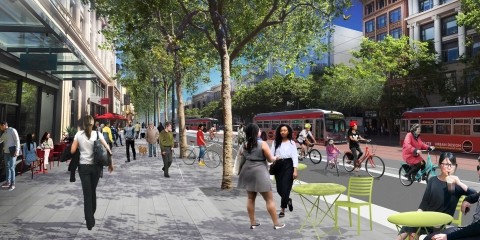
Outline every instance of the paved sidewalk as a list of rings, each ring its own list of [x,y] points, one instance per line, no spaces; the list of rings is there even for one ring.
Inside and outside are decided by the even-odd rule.
[[[223,168],[212,169],[196,165],[186,166],[180,158],[175,160],[170,171],[171,178],[164,178],[161,168],[163,164],[160,158],[151,158],[137,154],[137,160],[126,164],[125,147],[114,147],[114,161],[116,168],[112,175],[105,171],[97,189],[97,210],[95,214],[96,224],[92,231],[88,231],[85,224],[83,209],[83,198],[78,174],[74,183],[70,183],[66,163],[60,163],[60,167],[55,166],[46,174],[36,174],[32,180],[27,172],[21,176],[17,176],[16,189],[10,192],[6,190],[0,191],[0,229],[2,234],[0,238],[6,239],[316,239],[315,232],[308,226],[301,233],[297,231],[306,215],[298,195],[292,194],[294,212],[288,212],[281,222],[286,223],[286,228],[274,230],[269,216],[265,209],[265,203],[259,194],[257,200],[256,214],[261,226],[254,230],[249,229],[249,223],[246,207],[246,194],[244,190],[235,189],[228,191],[220,189]],[[344,210],[339,211],[339,220],[341,235],[335,231],[329,236],[322,236],[321,239],[393,239],[397,231],[374,222],[373,231],[369,230],[368,219],[361,219],[361,236],[356,235],[356,214],[352,215],[354,227],[348,227],[348,213]],[[328,231],[333,227],[333,220],[325,220],[317,230],[321,233]],[[145,145],[145,140],[136,140],[136,146]],[[275,192],[275,198],[278,208],[280,199]],[[237,177],[232,178],[236,186]],[[362,212],[368,210],[363,207]]]

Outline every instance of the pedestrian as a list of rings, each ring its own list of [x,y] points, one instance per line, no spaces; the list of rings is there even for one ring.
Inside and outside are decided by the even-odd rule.
[[[288,206],[289,211],[293,211],[293,204],[290,195],[294,179],[298,178],[298,153],[295,142],[293,139],[293,129],[288,125],[284,124],[280,124],[275,131],[275,140],[272,142],[271,151],[276,158],[277,156],[277,163],[280,170],[275,175],[275,180],[277,188],[277,192],[281,198],[281,211],[279,214],[280,219],[285,216],[285,210]]]
[[[428,182],[421,202],[418,208],[418,211],[432,211],[444,213],[451,215],[453,217],[459,198],[463,195],[469,195],[474,194],[477,192],[469,187],[459,179],[459,177],[454,175],[457,165],[455,156],[449,152],[445,152],[440,155],[439,160],[440,175],[430,178]],[[416,233],[423,234],[429,234],[433,232],[434,228],[421,229],[418,232],[418,228],[405,226],[399,231],[399,234],[396,239],[399,240],[403,240],[410,235],[410,239],[416,239]]]
[[[74,140],[71,146],[70,153],[75,154],[78,148],[80,154],[78,170],[81,181],[84,200],[84,212],[87,228],[90,231],[95,225],[95,220],[94,216],[96,209],[96,189],[100,177],[103,171],[103,166],[94,164],[94,143],[98,138],[102,145],[106,148],[110,155],[112,155],[110,147],[106,142],[102,135],[97,131],[93,131],[94,120],[92,116],[88,115],[83,118],[83,130],[76,133]],[[113,170],[113,165],[112,161],[108,167],[110,174]]]
[[[198,165],[201,166],[205,166],[204,157],[206,150],[206,146],[203,129],[204,129],[204,125],[203,124],[199,124],[198,126],[198,130],[196,136],[196,141],[199,148],[199,154],[198,161],[199,161]]]
[[[126,151],[127,161],[125,162],[130,162],[130,157],[129,146],[132,150],[133,158],[133,160],[136,160],[135,140],[135,131],[133,126],[132,128],[132,124],[130,121],[127,126],[124,129],[125,143],[126,141],[125,147],[126,145]]]
[[[149,152],[149,157],[152,157],[152,153],[154,158],[157,157],[157,153],[156,146],[158,141],[159,135],[158,129],[156,128],[155,127],[153,122],[150,122],[149,125],[148,129],[146,131],[146,140],[148,144]]]
[[[120,141],[121,146],[124,146],[123,143],[122,139],[125,137],[123,137],[124,133],[123,129],[120,124],[119,126],[118,124],[117,132],[117,136]]]
[[[112,124],[110,128],[112,136],[112,141],[115,146],[118,147],[117,141],[118,137],[118,130],[116,126],[116,124]]]
[[[172,130],[172,125],[169,121],[165,123],[165,128],[160,134],[160,144],[162,157],[164,165],[162,168],[165,177],[169,178],[169,167],[171,166],[172,162],[172,152],[174,144],[174,142]]]
[[[264,130],[263,132],[262,130],[260,138],[264,141],[267,141],[268,139],[267,134]]]
[[[110,147],[111,150],[113,147],[113,138],[110,126],[110,123],[107,122],[104,126],[102,130],[103,135],[105,140]]]
[[[140,130],[140,139],[144,139],[145,137],[146,132],[146,128],[144,127],[143,126]]]
[[[266,203],[266,208],[272,220],[274,229],[279,229],[285,227],[285,224],[280,224],[276,214],[276,208],[271,186],[269,174],[267,168],[267,162],[273,162],[276,158],[271,152],[266,142],[262,141],[260,137],[261,132],[259,128],[256,124],[250,124],[245,128],[246,136],[246,142],[239,150],[239,155],[245,158],[245,162],[239,171],[238,188],[245,188],[247,192],[247,210],[250,222],[250,229],[255,229],[261,224],[256,221],[255,212],[255,201],[258,193],[261,194]]]
[[[32,133],[28,133],[26,137],[26,141],[23,146],[23,156],[26,165],[30,165],[33,161],[34,162],[38,160],[38,157],[36,151],[37,146],[34,140],[33,139],[33,135]]]
[[[102,127],[98,121],[95,123],[95,127],[96,131],[101,132],[102,132],[103,125]]]
[[[42,149],[44,152],[44,163],[43,168],[44,172],[47,172],[47,166],[49,163],[50,152],[54,147],[53,141],[50,136],[50,133],[46,132],[45,132],[42,137],[40,141],[40,145]]]
[[[139,122],[137,122],[134,127],[135,129],[135,139],[138,139],[140,135],[139,132],[140,134],[141,124],[140,126]]]
[[[20,152],[20,143],[18,134],[16,129],[9,127],[7,121],[0,121],[0,130],[2,133],[0,137],[0,143],[3,143],[4,158],[6,170],[6,182],[2,186],[2,188],[8,188],[10,192],[15,189],[15,174],[16,159]]]

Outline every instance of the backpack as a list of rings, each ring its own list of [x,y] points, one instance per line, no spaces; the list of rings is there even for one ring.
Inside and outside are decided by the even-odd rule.
[[[300,141],[298,140],[301,134],[301,132],[304,130],[300,130],[302,131],[297,132],[296,139],[297,142]]]

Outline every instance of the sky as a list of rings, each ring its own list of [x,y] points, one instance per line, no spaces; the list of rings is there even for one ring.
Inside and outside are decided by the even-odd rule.
[[[348,20],[344,20],[342,16],[339,17],[333,21],[334,25],[337,25],[359,31],[362,31],[362,3],[358,0],[352,0],[352,7],[345,11],[345,16],[351,15]],[[213,86],[220,84],[221,80],[221,74],[219,71],[211,69],[209,74],[211,79],[210,83],[199,86],[196,91],[192,94],[184,92],[185,100],[193,95],[200,93],[209,89]]]

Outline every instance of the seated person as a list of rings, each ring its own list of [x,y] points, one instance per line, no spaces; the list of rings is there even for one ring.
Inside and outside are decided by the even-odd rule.
[[[455,172],[456,165],[456,158],[451,152],[445,152],[440,155],[439,163],[441,174],[435,177],[430,178],[426,188],[421,202],[418,211],[433,211],[445,213],[453,216],[459,199],[463,195],[468,195],[476,193],[475,191],[459,180],[458,176],[451,175]],[[411,238],[415,239],[415,233],[417,232],[417,228],[413,227],[402,227],[399,234],[396,239],[401,240],[405,239],[410,234]],[[454,185],[454,189],[449,191],[447,184],[447,178],[451,179]],[[422,228],[418,234],[431,234],[435,229],[428,229],[428,233]]]

